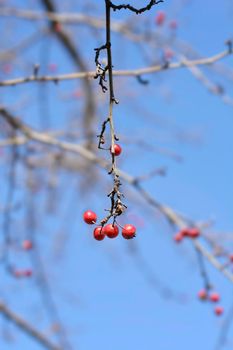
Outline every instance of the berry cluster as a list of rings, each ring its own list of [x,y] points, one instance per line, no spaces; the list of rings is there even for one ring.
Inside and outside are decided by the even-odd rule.
[[[155,17],[155,24],[158,26],[162,26],[164,25],[167,18],[167,16],[165,12],[163,11],[158,11]],[[170,29],[174,30],[177,29],[178,25],[178,22],[174,19],[172,19],[168,24]]]
[[[213,303],[218,303],[220,300],[220,294],[216,292],[211,292],[209,295],[208,290],[204,289],[203,289],[198,292],[198,296],[199,300],[204,301],[209,301]],[[214,313],[218,316],[222,315],[224,311],[224,308],[222,306],[218,305],[214,307]]]
[[[176,32],[177,27],[178,29],[178,24],[177,20],[173,19],[172,19],[169,21],[167,21],[167,16],[166,12],[162,11],[158,11],[154,19],[157,27],[160,28],[164,27],[169,29],[171,31],[173,36]],[[172,58],[174,58],[175,52],[168,46],[164,46],[162,52],[163,58],[166,64],[169,64]]]
[[[190,228],[185,228],[181,230],[173,236],[175,242],[176,241],[178,243],[180,242],[186,237],[193,239],[198,238],[200,235],[200,230],[198,228],[194,227],[188,227]]]
[[[94,238],[99,241],[103,240],[106,236],[109,238],[113,238],[117,237],[119,233],[119,229],[117,223],[112,223],[114,224],[100,225],[102,226],[99,225],[94,229],[93,234]],[[136,233],[136,229],[133,225],[129,224],[126,224],[122,229],[122,237],[126,239],[130,239],[134,238]],[[97,214],[90,210],[88,210],[84,212],[83,216],[84,222],[90,225],[92,225],[96,223],[97,219]]]
[[[14,271],[14,276],[17,278],[27,277],[31,277],[32,275],[32,271],[31,269],[19,270],[18,269]]]

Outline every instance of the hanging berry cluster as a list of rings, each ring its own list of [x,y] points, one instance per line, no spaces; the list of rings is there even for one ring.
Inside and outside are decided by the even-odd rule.
[[[98,144],[98,148],[104,150],[108,150],[111,157],[111,168],[108,173],[113,177],[113,187],[108,196],[110,200],[110,209],[108,209],[108,215],[101,220],[99,225],[94,229],[94,238],[101,241],[106,235],[110,238],[114,238],[118,235],[120,226],[116,221],[117,217],[123,213],[127,207],[122,201],[123,195],[120,190],[121,183],[116,163],[116,159],[122,152],[121,146],[117,143],[114,143],[120,141],[115,132],[114,126],[113,109],[113,105],[119,103],[114,94],[113,73],[111,42],[111,10],[115,11],[124,9],[129,10],[137,14],[137,15],[149,10],[155,5],[164,1],[162,0],[152,0],[144,7],[139,9],[127,4],[115,5],[111,0],[105,0],[106,20],[106,43],[100,47],[95,49],[96,53],[95,56],[96,72],[95,79],[98,79],[100,85],[103,93],[109,92],[109,108],[108,115],[102,124],[102,128],[100,134],[97,136],[99,140]],[[127,224],[122,229],[122,236],[127,239],[131,239],[135,236],[136,228],[132,225]],[[97,220],[96,214],[91,211],[86,211],[84,214],[84,221],[89,224],[95,224]],[[111,143],[109,147],[105,146],[106,141],[105,139],[106,129],[109,125]],[[107,61],[106,65],[102,64],[100,60],[100,53],[106,49],[107,57]],[[112,223],[107,225],[107,223],[112,219]],[[108,86],[107,84],[106,75],[108,75]]]
[[[209,293],[208,289],[203,289],[198,292],[198,296],[199,300],[204,301],[208,301],[216,304],[217,303],[220,301],[220,294],[214,291],[214,292]],[[223,307],[220,305],[216,305],[214,309],[214,313],[218,316],[222,315],[224,311]]]
[[[200,230],[196,227],[186,227],[188,228],[184,228],[175,234],[173,238],[174,238],[174,241],[178,243],[182,241],[185,237],[190,238],[192,239],[197,238],[200,236]]]
[[[94,238],[99,241],[103,240],[106,236],[109,238],[115,238],[118,236],[119,232],[119,228],[120,226],[122,230],[122,234],[123,238],[127,239],[131,239],[135,237],[136,232],[136,228],[132,225],[131,224],[127,224],[123,227],[122,228],[119,224],[113,223],[115,224],[110,224],[98,226],[94,229],[93,234]],[[93,211],[89,210],[85,212],[84,211],[83,218],[84,220],[87,224],[92,225],[96,223],[97,219],[97,215]]]

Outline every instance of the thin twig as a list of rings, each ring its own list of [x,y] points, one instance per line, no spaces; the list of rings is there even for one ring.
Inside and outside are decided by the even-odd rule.
[[[28,322],[26,321],[7,307],[4,303],[0,302],[0,313],[6,318],[10,321],[14,323],[17,327],[21,329],[31,337],[36,340],[45,348],[49,350],[62,350],[61,348],[55,345],[46,337],[36,329]]]
[[[117,70],[113,71],[113,76],[122,77],[135,77],[143,75],[147,75],[164,71],[171,69],[185,68],[190,67],[202,65],[211,65],[228,56],[232,54],[229,50],[225,50],[215,55],[209,57],[192,60],[182,60],[177,62],[171,63],[164,69],[164,64],[141,68],[134,70]],[[80,79],[93,78],[96,76],[96,71],[90,71],[88,72],[79,72],[64,74],[53,76],[45,75],[47,76],[39,76],[31,75],[27,77],[23,77],[1,81],[0,82],[0,86],[13,86],[27,83],[36,82],[50,82],[57,83],[61,81]]]

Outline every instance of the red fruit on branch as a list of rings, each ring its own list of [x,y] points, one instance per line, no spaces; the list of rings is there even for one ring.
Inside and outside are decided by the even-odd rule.
[[[191,238],[195,238],[199,237],[200,233],[199,229],[197,228],[190,228],[187,233],[188,233],[187,236]]]
[[[32,275],[32,270],[31,269],[27,269],[23,271],[23,275],[26,277],[31,277]]]
[[[198,294],[198,298],[201,300],[206,300],[208,295],[207,291],[204,289],[203,289],[199,291]]]
[[[23,276],[22,271],[20,270],[15,270],[14,269],[13,274],[16,278],[19,278]]]
[[[108,224],[103,228],[103,232],[106,236],[110,238],[114,238],[118,236],[119,230],[117,226],[112,224]]]
[[[156,25],[161,26],[163,25],[166,18],[166,15],[164,11],[158,11],[157,16],[156,14],[155,21]]]
[[[100,241],[104,239],[105,237],[105,233],[103,231],[103,227],[101,226],[99,226],[95,228],[93,232],[93,235],[96,240]]]
[[[32,242],[29,240],[24,240],[22,243],[22,248],[25,250],[31,250],[33,246]]]
[[[111,149],[111,153],[115,155],[115,156],[119,156],[122,152],[122,149],[120,145],[118,144],[114,144],[113,152]]]
[[[123,228],[122,230],[122,234],[123,238],[127,239],[131,239],[135,237],[136,230],[135,226],[134,226],[130,224],[126,224]]]
[[[179,232],[175,234],[173,238],[175,242],[179,243],[180,242],[183,240],[184,236],[182,232],[183,231],[179,231]]]
[[[169,25],[170,29],[174,30],[177,29],[178,25],[177,21],[174,19],[170,21]]]
[[[88,224],[92,224],[96,223],[97,219],[97,217],[96,213],[90,210],[88,210],[84,212],[83,217],[84,221]]]
[[[171,60],[174,56],[174,54],[173,50],[169,48],[165,48],[164,51],[164,59],[167,61]]]
[[[10,74],[12,72],[13,68],[13,66],[9,63],[7,63],[3,65],[3,72],[6,74]]]
[[[56,33],[61,32],[62,28],[62,27],[61,23],[57,22],[56,22],[54,26],[55,33],[56,32],[58,32]]]
[[[48,66],[49,71],[52,72],[56,72],[57,70],[57,64],[55,63],[50,63]]]
[[[181,230],[181,232],[184,237],[195,238],[199,237],[200,233],[200,230],[199,229],[194,227],[189,227],[191,228],[185,228]]]
[[[214,302],[218,302],[220,299],[220,295],[216,292],[212,292],[214,293],[211,293],[209,297],[210,301]]]
[[[27,269],[23,270],[16,270],[13,272],[14,276],[18,278],[25,277],[31,277],[32,275],[32,270],[30,269]]]
[[[222,315],[224,311],[224,308],[221,306],[216,306],[214,310],[215,314],[218,316]]]

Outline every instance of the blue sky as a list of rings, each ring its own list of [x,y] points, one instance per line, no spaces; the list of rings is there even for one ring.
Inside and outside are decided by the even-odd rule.
[[[196,295],[203,285],[193,247],[187,242],[178,246],[172,240],[174,230],[123,182],[129,212],[121,222],[134,219],[138,224],[138,235],[134,241],[126,242],[120,238],[98,242],[92,239],[92,229],[82,222],[82,212],[90,207],[101,217],[108,204],[106,196],[111,185],[107,174],[101,170],[90,179],[86,187],[82,187],[83,175],[60,171],[58,177],[58,186],[55,192],[56,212],[48,212],[48,198],[46,188],[49,178],[47,170],[43,168],[37,175],[43,189],[34,198],[37,224],[36,231],[37,240],[43,259],[47,277],[60,315],[75,350],[106,349],[116,350],[141,349],[175,350],[196,349],[214,350],[224,318],[216,318],[213,313],[213,305],[198,302]],[[148,76],[151,84],[143,86],[133,79],[115,78],[115,89],[121,105],[114,107],[115,122],[118,132],[122,137],[123,154],[119,160],[120,167],[131,174],[145,174],[158,167],[165,166],[169,169],[166,177],[156,177],[145,182],[144,187],[158,200],[169,205],[194,220],[215,220],[215,225],[210,231],[232,232],[232,207],[233,190],[231,185],[233,174],[231,163],[233,144],[232,134],[233,120],[233,106],[224,104],[220,97],[213,95],[184,68]],[[169,18],[178,20],[177,38],[187,43],[202,56],[209,56],[224,50],[224,41],[233,37],[233,8],[230,0],[221,2],[207,0],[165,2],[159,5]],[[45,116],[50,127],[60,129],[66,127],[74,120],[74,127],[79,130],[82,101],[69,98],[75,89],[80,89],[80,83],[72,81],[54,85],[26,85],[13,88],[1,88],[0,102],[12,107],[16,105],[23,106],[17,111],[29,124],[41,129]],[[49,334],[49,321],[40,298],[34,278],[20,281],[7,276],[3,266],[0,271],[1,281],[0,295],[10,306],[43,331]],[[49,63],[57,63],[59,73],[71,72],[75,69],[54,38],[42,40],[18,57],[11,76],[19,76],[31,73],[33,64],[42,60],[41,72],[47,73]],[[113,40],[113,60],[115,69],[146,66],[139,49],[115,34]],[[15,197],[22,205],[21,209],[13,214],[12,235],[18,244],[29,233],[25,223],[26,214],[25,175],[23,168],[19,167],[17,193]],[[104,41],[104,32],[93,33],[79,27],[69,26],[70,30],[87,61],[90,69],[94,68],[93,49]],[[10,341],[0,340],[0,349],[40,350],[40,346],[12,326],[1,320],[1,327],[3,334],[9,333],[14,339]],[[206,262],[208,273],[214,287],[221,293],[223,305],[227,313],[232,303],[232,285]],[[21,37],[26,37],[35,30],[31,22],[11,20],[12,30],[17,34],[13,38],[10,30],[8,48]],[[232,81],[206,69],[204,71],[213,82],[223,84],[228,94],[233,97]],[[183,157],[183,162],[177,162],[153,151],[153,146],[168,148]],[[12,255],[15,263],[24,267],[31,264],[30,257],[19,249]],[[35,1],[10,1],[8,5],[33,9],[42,9]],[[107,111],[106,100],[102,99],[98,110],[97,127],[98,131]],[[147,151],[131,142],[132,138],[144,140],[151,145],[151,150]],[[143,15],[153,28],[156,9]],[[7,168],[1,161],[1,183],[5,185]],[[233,68],[231,55],[220,63]],[[119,20],[133,15],[125,12],[113,16]],[[172,299],[166,299],[163,290],[168,288],[172,293]],[[61,10],[70,11],[71,2],[59,6]],[[159,54],[151,50],[147,56],[158,60]],[[102,4],[96,10],[96,15],[100,16],[104,8]],[[229,350],[233,339],[233,329],[229,333]],[[232,241],[226,241],[228,250],[232,249]],[[85,5],[81,2],[76,6],[79,11]],[[10,19],[1,19],[2,27]],[[88,41],[90,34],[96,34]]]

